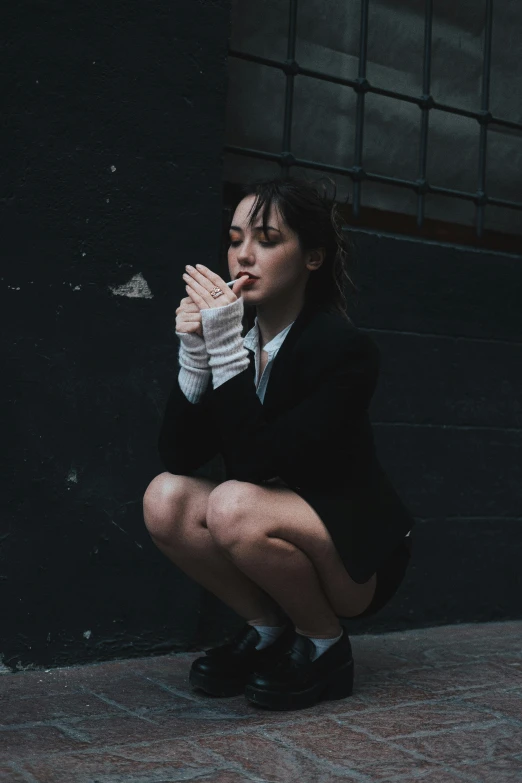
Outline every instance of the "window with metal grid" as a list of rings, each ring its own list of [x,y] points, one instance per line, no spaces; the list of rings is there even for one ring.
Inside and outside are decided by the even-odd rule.
[[[225,204],[238,192],[233,185],[251,178],[281,174],[328,175],[335,180],[348,224],[519,252],[522,248],[522,68],[519,57],[522,28],[522,5],[506,0],[494,7],[493,0],[440,0],[419,2],[302,0],[234,0],[229,55],[229,82],[224,166]]]

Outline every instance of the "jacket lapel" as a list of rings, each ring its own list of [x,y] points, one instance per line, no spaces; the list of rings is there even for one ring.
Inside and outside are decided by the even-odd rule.
[[[304,329],[313,317],[315,312],[309,308],[303,307],[284,340],[273,362],[264,398],[263,408],[273,412],[286,406],[291,400],[293,391],[288,379],[288,370],[290,366],[290,359],[294,346]],[[255,375],[255,364],[253,353],[251,359],[251,366]]]

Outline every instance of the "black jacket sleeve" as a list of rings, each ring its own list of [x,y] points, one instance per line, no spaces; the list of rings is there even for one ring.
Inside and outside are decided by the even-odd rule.
[[[289,483],[301,484],[309,479],[316,481],[319,474],[339,473],[340,455],[349,459],[351,449],[353,459],[364,459],[363,449],[371,449],[371,436],[367,410],[376,385],[379,368],[379,348],[369,336],[357,330],[342,332],[335,344],[322,351],[314,350],[312,356],[303,346],[300,352],[306,365],[299,388],[299,397],[291,407],[269,420],[257,395],[251,372],[247,369],[230,379],[213,391],[211,401],[214,425],[219,432],[223,457],[228,474],[239,480],[260,483],[277,475]]]
[[[185,397],[178,383],[178,368],[174,384],[167,401],[158,439],[158,449],[160,457],[167,471],[180,475],[188,475],[215,456],[218,450],[218,444],[214,422],[209,410],[209,400],[212,394],[212,378],[209,379],[209,384],[201,400],[193,404]]]

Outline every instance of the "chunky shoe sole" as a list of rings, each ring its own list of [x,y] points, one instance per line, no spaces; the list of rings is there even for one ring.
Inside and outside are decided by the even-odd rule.
[[[189,681],[192,686],[200,689],[211,695],[219,696],[223,697],[241,695],[244,691],[249,674],[236,680],[226,680],[222,677],[213,677],[207,674],[191,670],[189,674]]]
[[[339,700],[352,695],[354,676],[354,663],[353,659],[323,676],[324,677],[315,684],[305,689],[297,691],[282,691],[259,688],[249,684],[245,685],[244,694],[247,700],[256,705],[276,710],[284,710],[301,709],[313,706],[322,700]]]

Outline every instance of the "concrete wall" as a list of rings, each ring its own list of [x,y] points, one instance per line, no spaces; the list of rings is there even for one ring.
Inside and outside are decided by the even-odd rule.
[[[409,574],[393,601],[373,620],[374,628],[385,628],[391,621],[416,625],[478,621],[522,617],[522,484],[519,477],[522,460],[522,332],[518,291],[522,288],[522,257],[497,254],[356,232],[361,261],[362,292],[356,318],[359,325],[368,329],[381,347],[384,364],[372,411],[378,451],[391,478],[419,521],[414,531],[415,558]]]
[[[8,110],[2,125],[1,203],[3,348],[10,361],[1,389],[6,435],[1,475],[3,508],[0,532],[1,659],[8,668],[66,663],[185,647],[198,623],[199,590],[155,548],[143,525],[142,495],[153,476],[163,469],[156,450],[159,423],[175,367],[175,310],[185,292],[181,275],[188,261],[213,265],[219,246],[221,227],[222,156],[229,15],[228,0],[181,0],[152,3],[53,2],[44,4],[22,1],[2,9],[4,103]]]

